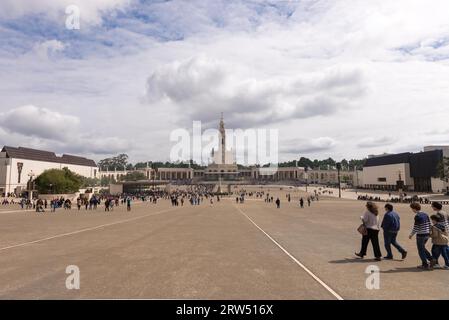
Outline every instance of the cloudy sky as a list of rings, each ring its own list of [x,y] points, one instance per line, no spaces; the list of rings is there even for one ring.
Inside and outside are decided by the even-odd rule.
[[[224,111],[227,128],[279,128],[280,159],[285,160],[305,156],[316,158],[358,158],[384,152],[419,151],[426,144],[449,144],[449,1],[445,0],[290,0],[39,0],[1,0],[0,8],[0,144],[31,147],[88,156],[97,160],[119,152],[128,152],[132,161],[168,159],[172,145],[169,140],[170,132],[178,128],[191,129],[193,120],[201,120],[205,127],[218,125],[219,114]],[[74,3],[80,10],[80,30],[66,29],[66,7]]]

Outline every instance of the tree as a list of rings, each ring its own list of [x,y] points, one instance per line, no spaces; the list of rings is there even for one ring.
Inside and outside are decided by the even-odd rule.
[[[119,170],[124,170],[127,166],[127,162],[129,158],[127,154],[120,154],[116,156],[111,158],[107,158],[102,160],[98,163],[100,169],[105,170],[111,170],[111,171],[116,169]]]
[[[94,187],[100,185],[100,180],[97,178],[92,178],[82,177],[82,188]]]
[[[152,167],[152,162],[150,161],[146,162],[139,162],[134,165],[134,168],[138,170],[139,169],[144,169],[148,167]]]
[[[144,173],[137,171],[131,171],[133,172],[129,172],[121,179],[124,181],[134,181],[143,180],[147,179],[146,175]]]
[[[437,167],[437,177],[444,181],[447,184],[449,181],[449,159],[448,157],[444,157],[440,162]]]
[[[349,161],[349,169],[352,170],[356,169],[358,170],[362,170],[366,161],[366,159],[359,160],[353,159]]]
[[[313,168],[314,166],[314,162],[308,158],[304,157],[301,157],[298,162],[298,166],[301,167],[306,167]]]
[[[74,173],[67,168],[61,169],[50,169],[45,171],[35,179],[35,185],[40,194],[60,194],[73,193],[78,192],[83,183],[83,177]]]
[[[115,178],[114,177],[110,177],[104,176],[100,179],[100,185],[103,186],[107,186],[112,183],[113,184],[117,183],[116,182]]]
[[[186,162],[159,162],[161,161],[154,162],[150,162],[152,161],[141,163],[141,162],[136,164],[134,168],[139,169],[146,168],[148,162],[148,166],[154,169],[163,168],[188,168],[190,165],[190,168],[195,169],[203,169],[206,167],[196,163],[192,160],[190,160]]]

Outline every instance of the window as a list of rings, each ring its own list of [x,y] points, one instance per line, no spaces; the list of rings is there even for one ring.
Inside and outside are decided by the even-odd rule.
[[[382,178],[378,178],[378,182],[387,182],[387,178],[383,177]]]

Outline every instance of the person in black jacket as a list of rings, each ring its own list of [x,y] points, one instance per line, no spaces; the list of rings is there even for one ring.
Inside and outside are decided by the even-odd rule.
[[[383,230],[384,236],[384,242],[385,248],[387,252],[387,256],[383,259],[389,260],[393,260],[393,255],[392,251],[391,246],[392,245],[401,253],[403,261],[407,256],[407,252],[402,248],[397,241],[397,236],[400,229],[400,219],[399,215],[395,212],[393,206],[388,203],[385,206],[385,210],[386,212],[383,219],[381,226]]]

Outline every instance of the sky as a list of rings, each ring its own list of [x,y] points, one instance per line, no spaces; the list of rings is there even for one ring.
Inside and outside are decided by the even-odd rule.
[[[279,160],[284,161],[301,157],[342,159],[363,158],[371,154],[421,151],[424,145],[449,145],[449,1],[445,0],[297,0],[147,0],[1,0],[0,8],[0,145],[23,146],[89,157],[98,160],[119,153],[128,153],[131,162],[170,159],[170,133],[179,128],[192,129],[192,121],[201,121],[204,128],[217,127],[223,111],[227,129],[279,129]],[[65,13],[68,5],[79,7],[80,29],[68,29],[66,24],[71,12]]]

